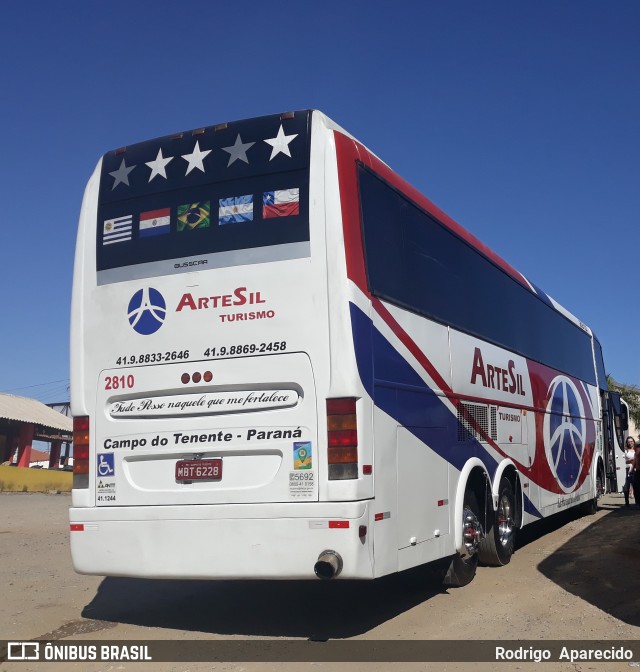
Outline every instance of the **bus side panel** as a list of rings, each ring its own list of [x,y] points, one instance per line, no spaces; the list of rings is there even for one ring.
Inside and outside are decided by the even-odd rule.
[[[595,389],[574,378],[517,356],[505,350],[451,330],[454,390],[449,390],[450,398],[436,396],[424,379],[431,367],[430,351],[422,354],[428,365],[420,367],[420,358],[411,358],[405,353],[414,349],[413,334],[387,330],[384,334],[372,325],[371,354],[360,353],[363,361],[372,360],[374,369],[374,402],[433,451],[460,470],[471,456],[480,458],[492,478],[503,471],[499,466],[507,459],[514,463],[522,476],[525,515],[539,518],[593,497],[593,480],[590,473],[595,449],[596,425],[594,410],[596,404]],[[440,426],[449,426],[448,440],[438,441],[428,429]],[[479,415],[470,415],[473,406],[491,414],[491,421],[484,426]],[[465,437],[454,439],[460,416],[464,419]],[[354,306],[352,317],[355,323],[368,321],[365,315]],[[412,402],[408,390],[423,393],[424,401],[418,404]],[[435,413],[443,413],[442,422],[434,422]],[[462,392],[469,401],[455,399]],[[521,426],[525,417],[527,424],[525,432]],[[399,472],[399,482],[404,482]]]
[[[448,476],[448,463],[416,437],[428,428],[409,428],[397,427],[398,496],[398,530],[399,566],[400,570],[437,559],[442,556],[445,546],[443,538],[449,535],[450,487]],[[435,441],[443,442],[447,440],[447,427],[432,427],[427,430]]]
[[[399,523],[397,505],[397,467],[395,454],[397,422],[374,405],[372,416],[372,435],[375,439],[374,451],[375,459],[374,465],[375,495],[373,502],[372,528],[374,535],[374,568],[376,578],[398,571],[397,530]]]
[[[396,349],[398,345],[392,331],[386,330],[396,347],[379,331],[360,308],[352,304],[352,322],[360,375],[367,392],[374,399],[373,434],[375,438],[375,523],[375,571],[378,576],[436,559],[444,553],[454,553],[453,542],[447,539],[450,527],[450,511],[448,458],[455,449],[456,419],[444,402]],[[435,331],[445,329],[432,325]]]

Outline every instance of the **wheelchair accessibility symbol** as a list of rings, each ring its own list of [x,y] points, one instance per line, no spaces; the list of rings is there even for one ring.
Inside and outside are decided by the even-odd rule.
[[[97,471],[99,476],[104,477],[111,477],[115,476],[114,461],[114,454],[98,454],[98,460]]]

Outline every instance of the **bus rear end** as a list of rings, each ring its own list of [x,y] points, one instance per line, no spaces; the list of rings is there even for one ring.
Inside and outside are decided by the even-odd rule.
[[[325,133],[320,127],[312,134],[313,113],[303,112],[224,124],[130,146],[104,155],[88,185],[82,209],[77,244],[72,311],[72,409],[74,416],[74,483],[70,513],[72,558],[80,573],[163,578],[308,578],[314,575],[370,578],[373,574],[367,527],[371,515],[368,500],[357,493],[362,472],[357,462],[358,403],[355,392],[337,397],[332,391],[325,199]]]

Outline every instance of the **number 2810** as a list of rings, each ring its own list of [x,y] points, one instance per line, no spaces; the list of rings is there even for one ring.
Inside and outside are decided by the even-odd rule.
[[[130,374],[126,376],[125,375],[115,376],[107,376],[105,380],[105,390],[129,389],[133,388],[135,383],[134,376]]]

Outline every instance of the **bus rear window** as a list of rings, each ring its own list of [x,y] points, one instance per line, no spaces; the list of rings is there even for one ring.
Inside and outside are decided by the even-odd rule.
[[[298,112],[293,119],[282,120],[277,116],[236,123],[222,129],[213,128],[142,143],[104,155],[101,178],[96,241],[96,258],[99,284],[212,268],[299,258],[309,256],[309,169],[308,114]]]

